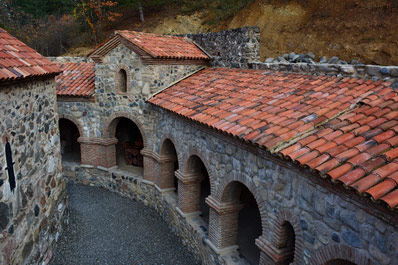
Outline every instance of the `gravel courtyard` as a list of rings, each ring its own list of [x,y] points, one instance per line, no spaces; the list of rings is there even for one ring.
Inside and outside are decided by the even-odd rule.
[[[68,192],[70,200],[70,224],[56,246],[53,258],[49,264],[54,265],[103,264],[116,265],[167,264],[174,265],[199,264],[195,259],[183,246],[175,235],[171,233],[167,225],[155,211],[139,202],[128,199],[101,188],[68,183]]]

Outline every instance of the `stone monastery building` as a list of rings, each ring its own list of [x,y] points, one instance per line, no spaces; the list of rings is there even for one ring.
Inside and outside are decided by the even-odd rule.
[[[98,185],[123,195],[140,200],[157,211],[202,264],[281,264],[342,265],[398,264],[398,86],[398,67],[259,63],[259,29],[251,27],[221,32],[180,36],[166,36],[118,30],[104,43],[84,58],[60,57],[47,60],[0,28],[0,182],[0,264],[37,264],[51,260],[53,247],[67,219],[64,182],[69,179],[80,183]],[[13,181],[10,166],[14,171],[16,186],[11,190]]]

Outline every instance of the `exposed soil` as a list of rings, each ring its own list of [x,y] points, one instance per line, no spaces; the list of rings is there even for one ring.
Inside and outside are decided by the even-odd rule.
[[[330,57],[335,55],[345,60],[357,59],[365,63],[388,65],[398,65],[398,0],[375,0],[371,1],[351,0],[286,0],[282,1],[268,0],[256,0],[237,14],[234,18],[218,26],[217,29],[228,29],[254,25],[260,27],[261,33],[261,58],[275,57],[288,52],[305,53],[310,51],[319,56],[326,56]]]
[[[219,24],[210,25],[205,22],[216,20],[211,11],[205,10],[191,14],[186,14],[176,6],[167,6],[161,9],[145,10],[145,22],[139,22],[138,13],[126,13],[118,23],[111,26],[105,33],[108,37],[116,29],[125,29],[163,34],[179,34],[205,32],[236,28],[247,26],[259,26],[261,33],[261,59],[276,57],[289,52],[301,53],[312,52],[319,57],[324,56],[330,57],[335,56],[347,61],[354,59],[370,64],[391,65],[398,65],[398,0],[375,0],[371,1],[355,0],[255,0],[232,18]],[[72,51],[71,55],[79,55],[80,50]]]

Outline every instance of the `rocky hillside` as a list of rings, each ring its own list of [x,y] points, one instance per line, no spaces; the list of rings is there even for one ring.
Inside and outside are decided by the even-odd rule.
[[[261,54],[262,60],[271,57],[277,57],[290,52],[302,53],[313,52],[317,57],[313,59],[319,61],[322,56],[330,57],[337,56],[341,59],[349,62],[354,59],[364,63],[386,65],[398,65],[398,0],[375,0],[371,1],[355,0],[254,0],[230,18],[221,17],[219,12],[204,9],[189,13],[181,11],[175,6],[166,7],[155,12],[149,12],[144,23],[138,21],[137,16],[127,16],[122,21],[113,27],[120,29],[128,29],[165,34],[178,34],[193,33],[222,30],[254,25],[259,27],[261,31]]]
[[[310,51],[317,55],[330,57],[335,56],[347,61],[355,59],[365,63],[388,65],[398,65],[398,0],[375,0],[371,1],[355,0],[287,0],[281,1],[257,0],[242,10],[232,19],[219,26],[219,29],[232,28],[253,25],[260,27],[261,31],[261,55],[263,59],[269,57],[276,57],[288,52],[305,53]]]

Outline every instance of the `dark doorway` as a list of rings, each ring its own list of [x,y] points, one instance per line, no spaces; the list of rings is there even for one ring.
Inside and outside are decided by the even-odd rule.
[[[120,118],[116,128],[115,136],[118,140],[116,147],[116,158],[117,164],[120,169],[128,171],[142,175],[143,161],[143,157],[141,151],[143,148],[143,138],[141,133],[139,129],[135,123],[130,120],[126,118]]]
[[[203,164],[202,175],[203,173],[204,177],[201,183],[200,202],[200,206],[201,216],[204,221],[208,224],[209,224],[209,207],[205,201],[205,199],[209,196],[211,192],[210,185],[210,180],[206,169]]]
[[[243,256],[252,264],[259,264],[260,254],[260,250],[255,244],[255,239],[262,235],[262,228],[260,212],[255,199],[251,192],[241,183],[240,203],[244,204],[244,208],[239,212],[238,229],[238,240],[239,250],[242,256]]]
[[[59,121],[59,125],[61,144],[61,148],[62,160],[66,162],[73,162],[80,163],[81,159],[81,155],[80,144],[77,140],[80,136],[79,131],[76,125],[71,121],[67,119],[61,118]]]
[[[178,158],[177,154],[176,149],[172,141],[168,139],[166,139],[163,143],[161,147],[160,153],[162,156],[166,156],[169,160],[162,170],[166,171],[161,173],[164,173],[159,175],[164,179],[159,180],[159,183],[161,183],[162,188],[173,188],[175,189],[175,193],[178,194],[178,180],[176,176],[175,175],[175,170],[176,172],[179,168]]]

